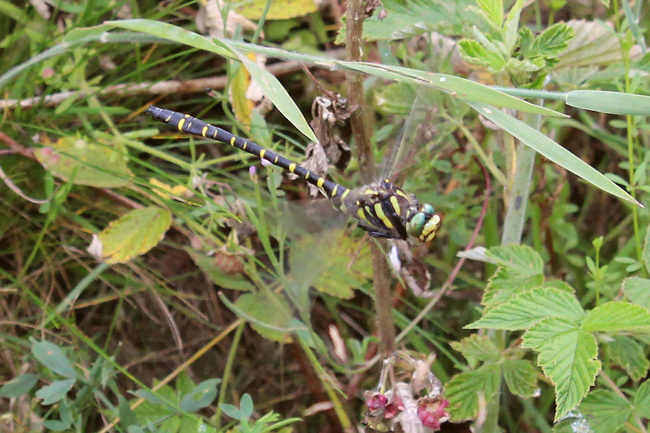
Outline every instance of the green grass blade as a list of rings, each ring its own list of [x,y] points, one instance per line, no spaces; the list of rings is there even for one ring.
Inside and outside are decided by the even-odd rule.
[[[358,71],[380,77],[410,84],[424,85],[436,88],[453,94],[461,99],[476,102],[481,102],[532,113],[555,117],[568,117],[564,114],[544,107],[538,106],[498,91],[489,87],[473,81],[450,75],[426,72],[397,66],[366,63],[338,62],[337,63]]]
[[[593,90],[575,90],[569,92],[566,96],[566,103],[571,106],[588,110],[611,114],[626,115],[650,115],[650,96],[616,92]]]
[[[316,143],[317,139],[295,102],[274,75],[246,57],[247,55],[232,47],[226,39],[212,39],[170,24],[156,21],[141,19],[109,22],[110,25],[125,29],[148,34],[206,51],[212,52],[223,57],[240,61],[260,86],[265,94],[285,117],[302,133],[309,139]]]
[[[481,114],[517,138],[522,142],[550,160],[600,189],[631,203],[641,206],[641,204],[621,188],[595,169],[557,143],[538,131],[515,118],[494,107],[480,103],[467,101],[467,103]]]

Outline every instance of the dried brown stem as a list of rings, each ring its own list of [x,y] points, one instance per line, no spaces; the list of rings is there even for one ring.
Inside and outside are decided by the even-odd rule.
[[[348,96],[350,105],[359,107],[352,115],[350,121],[352,130],[356,144],[355,152],[361,168],[361,176],[365,184],[375,180],[375,169],[369,131],[367,124],[368,115],[363,93],[363,76],[353,72],[347,72]],[[394,351],[395,332],[393,322],[388,270],[384,255],[378,243],[372,242],[370,246],[373,265],[373,270],[375,298],[375,305],[378,335],[380,342],[380,352],[386,356]],[[362,0],[352,0],[347,3],[346,22],[347,29],[346,52],[347,61],[362,61],[361,39],[364,19],[369,15],[366,2]]]

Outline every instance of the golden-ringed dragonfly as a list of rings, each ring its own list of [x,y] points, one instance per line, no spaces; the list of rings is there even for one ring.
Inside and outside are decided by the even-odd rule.
[[[234,135],[227,131],[186,114],[149,105],[146,111],[155,119],[165,123],[180,131],[212,139],[219,142],[230,145],[259,157],[294,174],[323,191],[336,209],[355,218],[359,227],[368,232],[372,237],[406,240],[409,235],[416,237],[419,241],[426,242],[433,240],[441,222],[441,218],[434,210],[433,206],[427,203],[420,205],[414,194],[407,194],[387,179],[351,190],[314,173],[287,159],[251,141]]]

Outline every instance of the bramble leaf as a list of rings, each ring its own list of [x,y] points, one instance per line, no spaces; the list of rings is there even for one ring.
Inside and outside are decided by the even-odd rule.
[[[473,334],[457,342],[452,342],[451,347],[455,350],[460,352],[468,361],[473,362],[492,361],[494,362],[501,358],[501,353],[491,340],[486,336],[482,336],[475,334]]]
[[[643,384],[640,385],[635,396],[634,401],[634,409],[636,414],[641,417],[648,419],[650,419],[650,380],[646,380]]]
[[[638,381],[647,375],[650,364],[645,354],[643,346],[632,338],[624,335],[615,335],[613,340],[607,343],[608,352],[613,362],[621,366],[633,380]]]
[[[634,331],[647,333],[650,332],[650,312],[644,308],[637,305],[624,302],[609,302],[596,307],[587,314],[581,326],[582,330],[590,332],[611,332]]]
[[[449,401],[449,413],[453,422],[457,422],[472,419],[478,415],[480,398],[485,402],[495,398],[499,388],[501,373],[498,364],[487,364],[473,371],[456,375],[446,384],[446,395]]]
[[[629,300],[633,303],[641,306],[650,311],[650,279],[635,277],[628,277],[623,282],[622,288]]]
[[[544,280],[543,273],[543,262],[540,256],[530,247],[519,245],[510,245],[510,246],[490,248],[486,253],[486,257],[493,263],[498,266],[497,272],[492,276],[486,288],[482,302],[486,307],[491,308],[507,300],[518,293],[541,285]]]
[[[555,318],[550,318],[542,321],[530,328],[523,336],[523,346],[531,348],[538,352],[538,364],[555,387],[556,406],[555,421],[559,420],[576,407],[585,396],[592,385],[601,366],[601,362],[597,358],[597,346],[595,338],[591,334],[580,329],[576,323],[565,319]]]
[[[503,375],[510,392],[521,397],[526,398],[533,396],[538,389],[537,380],[537,376],[538,372],[530,361],[521,359],[506,359],[503,364]]]
[[[549,288],[536,288],[520,294],[509,300],[485,312],[482,318],[465,327],[471,329],[484,328],[510,330],[519,330],[528,328],[546,318],[559,318],[576,323],[584,317],[584,312],[574,294],[561,290]]]
[[[556,56],[566,49],[569,41],[573,38],[575,31],[565,23],[561,22],[553,25],[547,28],[535,38],[530,49],[529,54],[530,57],[542,57],[547,58]]]
[[[609,390],[596,390],[588,394],[580,406],[580,410],[583,414],[588,422],[594,433],[613,433],[622,428],[632,412],[630,404],[626,399]]]

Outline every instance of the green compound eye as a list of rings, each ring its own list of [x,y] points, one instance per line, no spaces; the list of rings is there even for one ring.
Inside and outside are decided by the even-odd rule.
[[[421,206],[419,210],[407,223],[407,230],[409,234],[417,237],[419,241],[426,242],[430,241],[434,238],[441,221],[440,216],[436,214],[432,205],[426,203]]]

